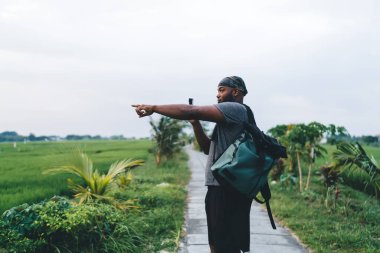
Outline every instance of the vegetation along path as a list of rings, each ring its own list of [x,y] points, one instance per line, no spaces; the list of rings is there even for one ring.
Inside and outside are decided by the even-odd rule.
[[[179,253],[209,253],[207,233],[207,227],[204,203],[204,198],[207,190],[204,184],[204,170],[206,162],[206,156],[187,147],[187,152],[189,156],[189,167],[191,168],[192,176],[188,188],[188,200],[185,225],[186,233],[179,251]],[[266,210],[258,204],[254,202],[251,211],[251,253],[299,253],[308,252],[291,234],[288,229],[276,223],[277,230],[272,230]]]

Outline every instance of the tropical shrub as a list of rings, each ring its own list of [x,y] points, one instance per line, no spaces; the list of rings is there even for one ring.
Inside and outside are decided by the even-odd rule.
[[[337,145],[337,150],[333,153],[334,165],[335,168],[341,168],[346,171],[366,175],[360,178],[365,179],[363,191],[370,185],[375,191],[375,196],[379,198],[380,186],[380,169],[376,161],[373,156],[370,157],[359,143],[351,143],[343,142]]]
[[[336,186],[338,184],[340,177],[340,171],[335,168],[332,166],[322,166],[320,169],[321,171],[323,182],[326,187]]]
[[[1,229],[0,246],[10,252],[135,252],[141,242],[141,238],[129,224],[126,216],[124,212],[110,205],[97,203],[78,205],[62,197],[54,197],[50,200],[30,205],[24,204],[6,211],[2,216],[0,224]]]
[[[60,166],[44,171],[44,174],[68,173],[76,175],[85,182],[85,186],[75,182],[71,179],[68,179],[68,184],[75,194],[74,197],[78,199],[80,204],[94,200],[97,200],[114,204],[120,207],[129,208],[128,203],[118,203],[112,196],[112,195],[116,188],[120,186],[123,187],[129,184],[132,175],[128,173],[130,169],[143,165],[143,160],[133,160],[129,159],[113,163],[106,174],[102,174],[97,170],[93,168],[93,164],[90,158],[83,152],[74,153],[72,161],[69,161],[67,165]]]
[[[323,166],[320,168],[323,182],[326,187],[325,205],[328,209],[329,208],[331,207],[336,208],[337,201],[339,197],[340,193],[339,185],[338,184],[341,179],[339,170],[333,166],[329,165],[331,166]]]

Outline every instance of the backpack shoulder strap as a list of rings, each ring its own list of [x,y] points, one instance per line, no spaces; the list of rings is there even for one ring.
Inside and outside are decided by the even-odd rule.
[[[251,124],[256,126],[256,122],[254,116],[254,115],[251,109],[248,105],[244,104],[243,104],[247,111],[248,118],[248,122]]]
[[[243,104],[245,107],[247,111],[248,119],[248,123],[245,123],[245,128],[252,136],[258,143],[260,145],[257,145],[258,151],[260,153],[264,150],[274,157],[277,158],[287,158],[287,154],[286,149],[284,146],[280,145],[278,141],[274,138],[267,135],[257,127],[257,125],[255,121],[253,113],[249,106]]]
[[[273,229],[276,229],[276,227],[271,210],[270,206],[269,201],[271,197],[271,194],[270,189],[267,181],[263,186],[260,192],[261,192],[261,194],[265,200],[265,202],[267,210],[268,215]]]
[[[270,219],[271,225],[273,229],[276,229],[276,227],[272,213],[269,201],[271,197],[271,194],[269,186],[267,182],[262,186],[260,192],[264,199],[264,201],[261,200],[256,197],[254,197],[254,200],[259,203],[262,204],[266,203],[266,207],[269,219]]]

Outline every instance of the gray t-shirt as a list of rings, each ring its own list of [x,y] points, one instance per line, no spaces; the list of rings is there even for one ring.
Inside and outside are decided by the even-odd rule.
[[[248,122],[247,110],[242,104],[234,102],[225,102],[214,105],[223,113],[224,117],[224,121],[216,124],[211,141],[208,158],[206,163],[205,186],[215,186],[220,185],[213,176],[210,169],[215,159],[219,157],[228,147],[229,145],[233,143],[242,131],[244,122]]]

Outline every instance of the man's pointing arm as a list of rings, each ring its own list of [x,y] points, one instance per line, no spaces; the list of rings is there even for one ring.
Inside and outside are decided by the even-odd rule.
[[[215,122],[220,122],[224,120],[223,114],[214,105],[204,106],[198,106],[182,104],[162,105],[155,105],[135,104],[137,105],[132,105],[135,109],[137,114],[141,117],[149,116],[154,113],[156,113],[173,118],[183,120],[199,120]]]

